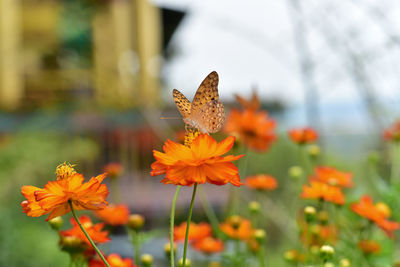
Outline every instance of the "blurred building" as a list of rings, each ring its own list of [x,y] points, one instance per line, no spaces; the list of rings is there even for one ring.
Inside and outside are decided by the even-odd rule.
[[[161,9],[150,4],[148,0],[25,0],[21,1],[11,0],[0,0],[0,106],[5,109],[14,110],[22,107],[39,106],[55,102],[88,99],[103,104],[121,107],[151,106],[158,102],[163,41],[162,31],[162,14]]]

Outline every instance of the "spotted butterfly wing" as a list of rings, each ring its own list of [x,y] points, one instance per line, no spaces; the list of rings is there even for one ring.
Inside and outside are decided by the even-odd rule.
[[[217,71],[213,71],[204,79],[197,90],[192,102],[192,108],[191,113],[193,113],[200,108],[205,104],[211,101],[218,100],[219,100],[218,90],[218,86],[219,78]]]
[[[174,89],[173,92],[173,98],[178,109],[178,110],[184,119],[190,117],[191,109],[191,104],[189,100],[179,91],[176,89]]]

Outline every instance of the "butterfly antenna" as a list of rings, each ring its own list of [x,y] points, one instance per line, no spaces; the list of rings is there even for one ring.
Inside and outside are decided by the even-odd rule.
[[[160,119],[179,119],[179,117],[160,117]]]

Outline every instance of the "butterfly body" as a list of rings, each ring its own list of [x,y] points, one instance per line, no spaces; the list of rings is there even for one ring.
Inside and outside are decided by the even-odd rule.
[[[204,133],[215,133],[221,129],[225,121],[225,117],[223,104],[219,101],[218,88],[218,76],[217,72],[213,71],[202,81],[191,103],[182,93],[175,89],[173,91],[173,97],[176,105],[183,118],[185,124],[198,129]]]

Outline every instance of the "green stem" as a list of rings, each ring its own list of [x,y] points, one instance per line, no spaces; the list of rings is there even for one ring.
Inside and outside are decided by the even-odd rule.
[[[135,254],[134,263],[137,265],[139,265],[139,259],[140,249],[140,245],[139,232],[135,230],[133,230],[132,233],[133,237],[133,241]]]
[[[400,143],[398,142],[396,142],[392,144],[392,158],[391,175],[391,179],[390,181],[392,185],[399,182],[399,178],[400,160]]]
[[[264,267],[266,266],[265,263],[264,248],[264,246],[262,245],[260,245],[258,256],[260,257],[258,257],[259,259],[260,267]]]
[[[170,220],[170,266],[173,267],[175,266],[174,261],[175,258],[174,253],[174,224],[175,210],[177,199],[181,186],[177,186],[175,194],[173,200],[171,209]]]
[[[194,185],[192,196],[187,220],[185,237],[184,248],[183,254],[182,265],[184,267],[186,266],[187,248],[188,243],[189,231],[192,214],[193,210],[193,206],[196,193],[198,184],[196,182]]]
[[[215,235],[220,238],[221,237],[221,233],[219,229],[219,222],[217,217],[205,194],[201,187],[199,187],[199,193],[200,201],[207,217],[210,222],[213,229]]]
[[[107,267],[111,267],[110,266],[106,260],[103,255],[97,247],[82,225],[81,224],[76,214],[71,201],[70,199],[68,202],[69,205],[74,218],[78,224],[80,228],[87,238],[92,246],[95,250],[96,252]]]

